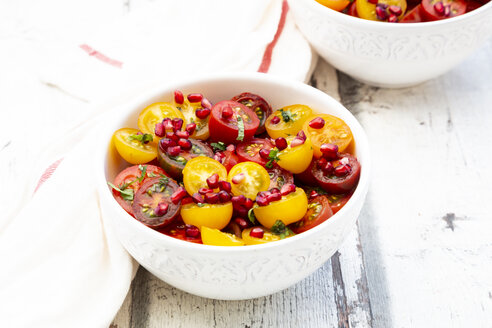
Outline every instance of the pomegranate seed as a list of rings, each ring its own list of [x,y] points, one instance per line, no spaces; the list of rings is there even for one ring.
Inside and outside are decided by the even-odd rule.
[[[170,147],[176,146],[176,142],[173,140],[166,138],[162,138],[164,139],[160,139],[159,144],[159,148],[164,152]]]
[[[206,181],[209,188],[213,189],[218,188],[219,184],[219,175],[216,173],[215,173],[209,177]]]
[[[205,195],[205,202],[209,203],[210,204],[215,204],[219,202],[219,195],[216,193],[208,193],[206,194]]]
[[[186,189],[183,187],[179,187],[171,196],[171,200],[174,204],[178,204],[187,194]]]
[[[273,124],[278,124],[280,122],[280,118],[277,116],[275,116],[271,119],[270,123]]]
[[[318,167],[324,167],[322,166],[326,165],[327,161],[326,158],[322,158],[324,157],[320,158],[317,162]]]
[[[297,135],[297,137],[305,141],[306,140],[306,136],[304,131],[302,130],[300,130]]]
[[[346,164],[344,164],[337,166],[334,170],[334,172],[335,176],[340,177],[344,176],[350,173],[351,172],[351,168],[350,165]]]
[[[257,196],[264,197],[268,197],[271,193],[270,191],[262,191],[258,193]]]
[[[226,148],[227,151],[234,152],[236,150],[236,146],[233,144],[229,144]]]
[[[222,116],[222,118],[227,119],[232,117],[233,115],[233,111],[231,107],[227,107],[223,109],[221,114]]]
[[[443,15],[444,13],[444,6],[442,2],[436,2],[433,7],[434,7],[434,9],[439,15]]]
[[[198,118],[203,119],[204,119],[210,114],[211,110],[208,108],[200,108],[195,111],[195,114]]]
[[[444,16],[448,17],[449,16],[450,16],[451,11],[450,6],[451,5],[446,5],[444,8]]]
[[[188,135],[192,135],[195,131],[196,127],[196,123],[190,123],[188,125],[187,123],[185,130],[190,134]]]
[[[322,171],[325,175],[329,175],[333,174],[334,170],[334,167],[332,163],[330,162],[325,162],[327,163],[320,167]]]
[[[262,196],[258,195],[256,198],[256,203],[260,206],[265,206],[269,205],[269,202],[267,197]]]
[[[293,148],[301,145],[305,143],[305,140],[302,139],[298,137],[295,137],[291,142],[290,147]]]
[[[161,137],[163,137],[165,134],[165,132],[163,124],[159,122],[155,125],[155,129],[154,131],[156,136]]]
[[[377,4],[378,2],[378,0],[368,0],[369,3],[373,4]]]
[[[387,18],[387,14],[385,10],[380,6],[376,6],[375,13],[376,11],[376,15],[379,20],[385,20]]]
[[[187,97],[188,101],[193,103],[196,102],[201,102],[203,98],[203,95],[199,93],[190,93],[192,94],[188,94]]]
[[[244,174],[242,173],[240,173],[236,175],[232,178],[232,183],[237,184],[241,183],[245,178]]]
[[[207,194],[208,193],[213,193],[213,189],[207,188],[202,187],[202,188],[199,189],[198,192],[199,193],[203,195]]]
[[[295,184],[289,183],[288,184],[284,184],[281,189],[281,195],[284,196],[285,196],[291,193],[291,192],[295,192],[296,188]]]
[[[259,238],[259,239],[263,238],[264,234],[264,230],[260,227],[254,227],[250,232],[250,236],[255,238]]]
[[[277,148],[281,151],[285,149],[288,145],[286,139],[282,137],[275,139],[275,144]]]
[[[187,225],[186,228],[185,233],[187,237],[198,237],[200,234],[200,230],[195,226],[191,225]]]
[[[237,206],[240,205],[244,205],[246,201],[246,197],[244,195],[241,195],[237,196],[233,196],[231,199],[232,203]]]
[[[248,198],[246,198],[246,200],[244,204],[245,208],[248,210],[252,208],[254,204],[253,200],[252,200]]]
[[[182,206],[193,203],[194,202],[192,197],[188,196],[185,196],[181,201],[181,205],[184,205]]]
[[[179,118],[174,118],[173,120],[172,118],[173,129],[175,132],[181,130],[181,129],[183,125],[183,119]]]
[[[309,122],[309,126],[314,129],[320,129],[324,127],[325,126],[325,122],[323,118],[319,117],[317,117],[315,118]]]
[[[167,154],[168,154],[173,157],[178,156],[180,154],[181,150],[180,146],[174,146],[167,148]]]
[[[399,22],[398,21],[398,17],[396,15],[392,14],[391,14],[388,19],[388,22],[393,23]]]
[[[402,10],[400,6],[394,5],[390,5],[388,8],[389,12],[397,16],[401,15],[402,14]]]
[[[260,157],[264,159],[269,159],[270,150],[265,148],[262,148],[259,152]]]
[[[136,135],[143,135],[143,133],[139,131],[139,132],[136,133]]]
[[[225,181],[219,181],[219,186],[220,190],[222,190],[228,192],[228,193],[231,192],[231,184],[229,182]]]
[[[325,143],[320,146],[320,150],[323,155],[323,157],[329,160],[334,160],[338,158],[338,146],[334,144]]]
[[[212,104],[211,103],[208,99],[204,98],[201,101],[201,105],[203,108],[207,108],[211,109],[212,108]]]
[[[309,197],[311,198],[311,199],[319,196],[318,192],[317,192],[314,190],[313,189],[310,193]]]
[[[176,136],[174,132],[166,132],[166,138],[167,138],[171,139],[177,142],[179,139],[180,138]]]
[[[167,203],[161,202],[163,203],[159,203],[155,209],[154,212],[155,215],[160,217],[161,216],[165,215],[167,213],[169,205]]]
[[[179,90],[175,90],[174,93],[174,99],[177,104],[183,104],[184,100],[184,98],[183,93]]]
[[[204,203],[204,197],[199,193],[194,193],[192,196],[193,201],[196,203]]]
[[[188,139],[190,135],[189,134],[187,131],[181,131],[179,130],[175,132],[175,135],[180,138],[187,139]]]
[[[280,194],[280,190],[277,188],[272,188],[270,191],[271,194]]]
[[[234,208],[235,212],[235,216],[236,214],[237,216],[247,218],[248,214],[248,210],[242,206],[238,206],[236,209],[236,207]]]
[[[377,6],[380,7],[385,10],[388,8],[388,4],[382,3],[378,3]]]
[[[219,192],[218,195],[220,202],[225,203],[231,200],[231,195],[226,191],[223,190]]]
[[[344,157],[340,159],[339,163],[342,164],[349,164],[349,160],[348,157]]]
[[[192,144],[190,140],[181,138],[181,139],[178,140],[178,144],[182,150],[190,150],[192,148]]]
[[[268,202],[270,202],[277,201],[282,199],[282,194],[280,193],[271,193],[267,198]]]
[[[174,131],[174,127],[171,119],[170,118],[166,118],[164,119],[163,119],[162,123],[165,130],[166,131]]]
[[[225,155],[223,153],[219,152],[218,152],[214,154],[214,159],[219,162],[222,163],[225,158]]]
[[[247,222],[244,218],[238,217],[234,219],[234,221],[241,229],[245,229],[249,227],[249,225],[248,220]]]

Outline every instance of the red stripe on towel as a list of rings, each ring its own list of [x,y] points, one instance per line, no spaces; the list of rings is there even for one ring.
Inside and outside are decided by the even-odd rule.
[[[40,178],[36,187],[33,193],[36,193],[37,191],[41,186],[41,185],[49,179],[55,171],[63,159],[62,157],[61,159],[57,160],[46,169]]]
[[[99,52],[88,45],[87,44],[83,44],[79,46],[79,47],[91,56],[93,56],[98,59],[105,63],[106,63],[115,67],[122,68],[123,63],[119,61],[110,58]]]
[[[285,25],[286,18],[289,8],[287,0],[283,0],[282,7],[281,16],[278,25],[276,33],[273,39],[267,46],[264,53],[262,61],[259,68],[258,67],[258,72],[267,73],[270,67],[272,58],[272,54],[275,46],[282,32]]]

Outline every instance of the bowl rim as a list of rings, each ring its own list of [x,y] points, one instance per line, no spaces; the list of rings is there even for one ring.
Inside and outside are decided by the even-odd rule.
[[[325,15],[329,15],[335,19],[342,21],[347,20],[346,23],[351,23],[360,24],[362,27],[378,29],[385,29],[388,24],[387,22],[382,22],[363,19],[345,14],[327,7],[319,3],[315,0],[287,0],[290,2],[297,2],[302,1],[313,10],[319,11]],[[473,16],[479,15],[492,8],[492,1],[491,1],[474,10],[465,14],[446,19],[436,21],[415,23],[405,23],[389,24],[392,29],[402,30],[403,29],[415,29],[432,27],[436,27],[448,25],[465,20],[472,19]]]
[[[292,237],[269,243],[244,247],[219,246],[198,244],[177,239],[166,235],[146,226],[128,214],[117,202],[112,195],[108,186],[105,173],[106,168],[100,161],[94,161],[98,189],[99,195],[103,197],[102,202],[110,199],[109,205],[119,214],[117,220],[124,217],[132,227],[163,241],[173,248],[184,249],[190,251],[199,250],[216,254],[231,254],[272,250],[277,249],[310,237],[321,229],[326,229],[336,221],[343,220],[344,213],[364,200],[368,189],[371,169],[371,161],[369,143],[367,136],[363,128],[353,114],[343,105],[331,96],[320,90],[299,81],[257,72],[237,72],[235,73],[217,73],[190,77],[168,83],[160,83],[149,89],[142,95],[136,96],[131,100],[110,110],[107,114],[109,117],[113,113],[123,109],[126,116],[133,112],[134,108],[151,99],[160,96],[177,88],[186,88],[187,85],[230,80],[245,80],[253,81],[262,80],[266,83],[277,85],[274,87],[287,88],[292,87],[304,89],[302,93],[306,93],[308,98],[315,97],[324,98],[326,103],[338,107],[347,114],[349,120],[348,124],[357,140],[357,148],[363,159],[364,163],[361,167],[361,173],[357,187],[348,202],[335,214],[327,220],[314,228]],[[109,145],[114,131],[101,124],[98,134],[103,141],[99,146],[97,158],[101,159],[103,164],[107,163]]]

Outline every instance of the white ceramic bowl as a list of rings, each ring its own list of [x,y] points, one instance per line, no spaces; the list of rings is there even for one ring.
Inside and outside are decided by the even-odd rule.
[[[109,220],[121,243],[138,262],[160,279],[184,291],[208,298],[233,300],[254,298],[270,294],[289,287],[312,273],[333,255],[354,225],[363,204],[368,188],[370,167],[369,148],[366,136],[361,126],[348,110],[328,95],[307,85],[258,73],[225,75],[195,79],[187,82],[178,82],[149,91],[118,109],[111,122],[105,123],[102,146],[97,155],[98,188],[104,217]],[[348,203],[334,216],[317,227],[294,237],[263,245],[238,247],[209,246],[186,242],[161,234],[145,226],[126,213],[114,199],[106,181],[112,181],[124,165],[110,141],[113,132],[122,127],[136,127],[138,114],[146,106],[157,101],[171,101],[174,89],[181,89],[184,93],[199,92],[205,94],[212,102],[227,99],[241,92],[247,91],[262,95],[275,108],[297,103],[307,104],[317,111],[333,114],[343,119],[351,128],[356,144],[356,153],[362,168],[358,186]]]
[[[466,14],[452,18],[433,22],[417,23],[399,23],[395,24],[365,20],[334,11],[313,0],[288,0],[298,27],[319,54],[336,68],[363,82],[377,86],[394,88],[414,85],[443,74],[458,64],[479,47],[492,35],[492,2]]]

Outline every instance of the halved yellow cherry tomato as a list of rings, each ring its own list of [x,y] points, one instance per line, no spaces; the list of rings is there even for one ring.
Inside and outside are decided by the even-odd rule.
[[[282,196],[281,200],[271,202],[269,205],[255,207],[253,211],[257,220],[265,227],[269,229],[272,227],[277,220],[281,220],[286,226],[303,218],[307,210],[308,202],[307,196],[302,188],[297,187],[295,192],[293,192],[285,196]]]
[[[267,230],[265,231],[264,232],[263,238],[259,238],[253,237],[249,234],[253,228],[249,228],[242,231],[242,239],[246,245],[254,245],[263,244],[271,242],[280,240],[280,236],[274,234]]]
[[[164,102],[158,102],[150,105],[143,109],[139,115],[138,120],[138,127],[142,132],[151,134],[155,136],[155,127],[156,123],[161,122],[165,118],[179,118],[184,119],[182,113],[174,106],[170,103]]]
[[[352,1],[346,0],[315,0],[319,3],[331,9],[338,11],[340,11],[347,7],[347,5]]]
[[[241,162],[232,167],[228,175],[228,180],[231,184],[232,193],[235,195],[242,195],[253,200],[255,199],[258,192],[268,190],[270,183],[270,177],[265,168],[258,164],[253,162]]]
[[[187,224],[193,225],[199,228],[207,227],[215,229],[222,229],[227,226],[232,216],[233,210],[233,206],[231,202],[220,204],[202,204],[200,205],[193,203],[186,204],[181,207],[181,216],[184,222]]]
[[[113,141],[118,152],[126,161],[132,164],[143,164],[152,161],[157,155],[157,145],[154,140],[147,143],[138,140],[141,138],[142,134],[138,135],[139,131],[137,129],[129,128],[123,128],[114,132],[113,137]]]
[[[325,143],[329,143],[337,145],[340,153],[344,151],[353,139],[352,133],[348,125],[340,118],[327,114],[320,114],[310,117],[304,124],[303,129],[307,137],[311,140],[314,151],[314,156],[318,158],[322,156],[320,149],[321,145]],[[309,126],[309,122],[316,117],[321,117],[325,122],[324,128],[319,129],[314,129]]]
[[[265,125],[267,131],[270,137],[275,138],[275,139],[281,137],[294,136],[301,130],[306,119],[312,115],[312,109],[308,106],[299,104],[295,104],[281,108],[270,115],[267,119]],[[274,124],[272,122],[272,118],[277,117],[281,120]]]
[[[184,118],[183,130],[187,124],[191,123],[195,123],[196,127],[195,131],[191,136],[192,138],[197,139],[204,140],[208,139],[210,135],[208,122],[211,115],[208,115],[205,119],[201,119],[197,117],[195,113],[197,109],[202,108],[200,102],[190,103],[185,97],[183,104],[178,104],[174,101],[174,106],[180,110]]]
[[[227,176],[227,171],[225,167],[219,162],[211,158],[204,156],[199,156],[189,160],[186,164],[183,170],[183,181],[185,188],[190,195],[192,195],[197,192],[201,187],[208,188],[206,180],[216,172],[219,176],[219,180],[226,180]]]
[[[310,164],[313,157],[313,149],[312,144],[309,138],[306,138],[304,144],[296,146],[292,148],[291,143],[295,137],[291,136],[286,138],[288,145],[288,147],[278,153],[277,155],[279,159],[276,163],[281,167],[289,171],[292,173],[297,174],[303,172],[307,169]]]
[[[201,230],[201,236],[203,244],[207,245],[222,246],[244,246],[244,242],[232,234],[222,232],[217,229],[211,229],[204,226]]]
[[[388,19],[379,19],[376,14],[376,4],[371,3],[366,0],[356,0],[356,7],[357,13],[359,17],[364,19],[378,21],[385,21]],[[407,4],[406,0],[378,0],[377,3],[379,5],[381,4],[385,5],[390,6],[394,5],[400,7],[402,14],[397,19],[401,19],[406,12]],[[386,8],[385,12],[387,17],[391,16]]]

